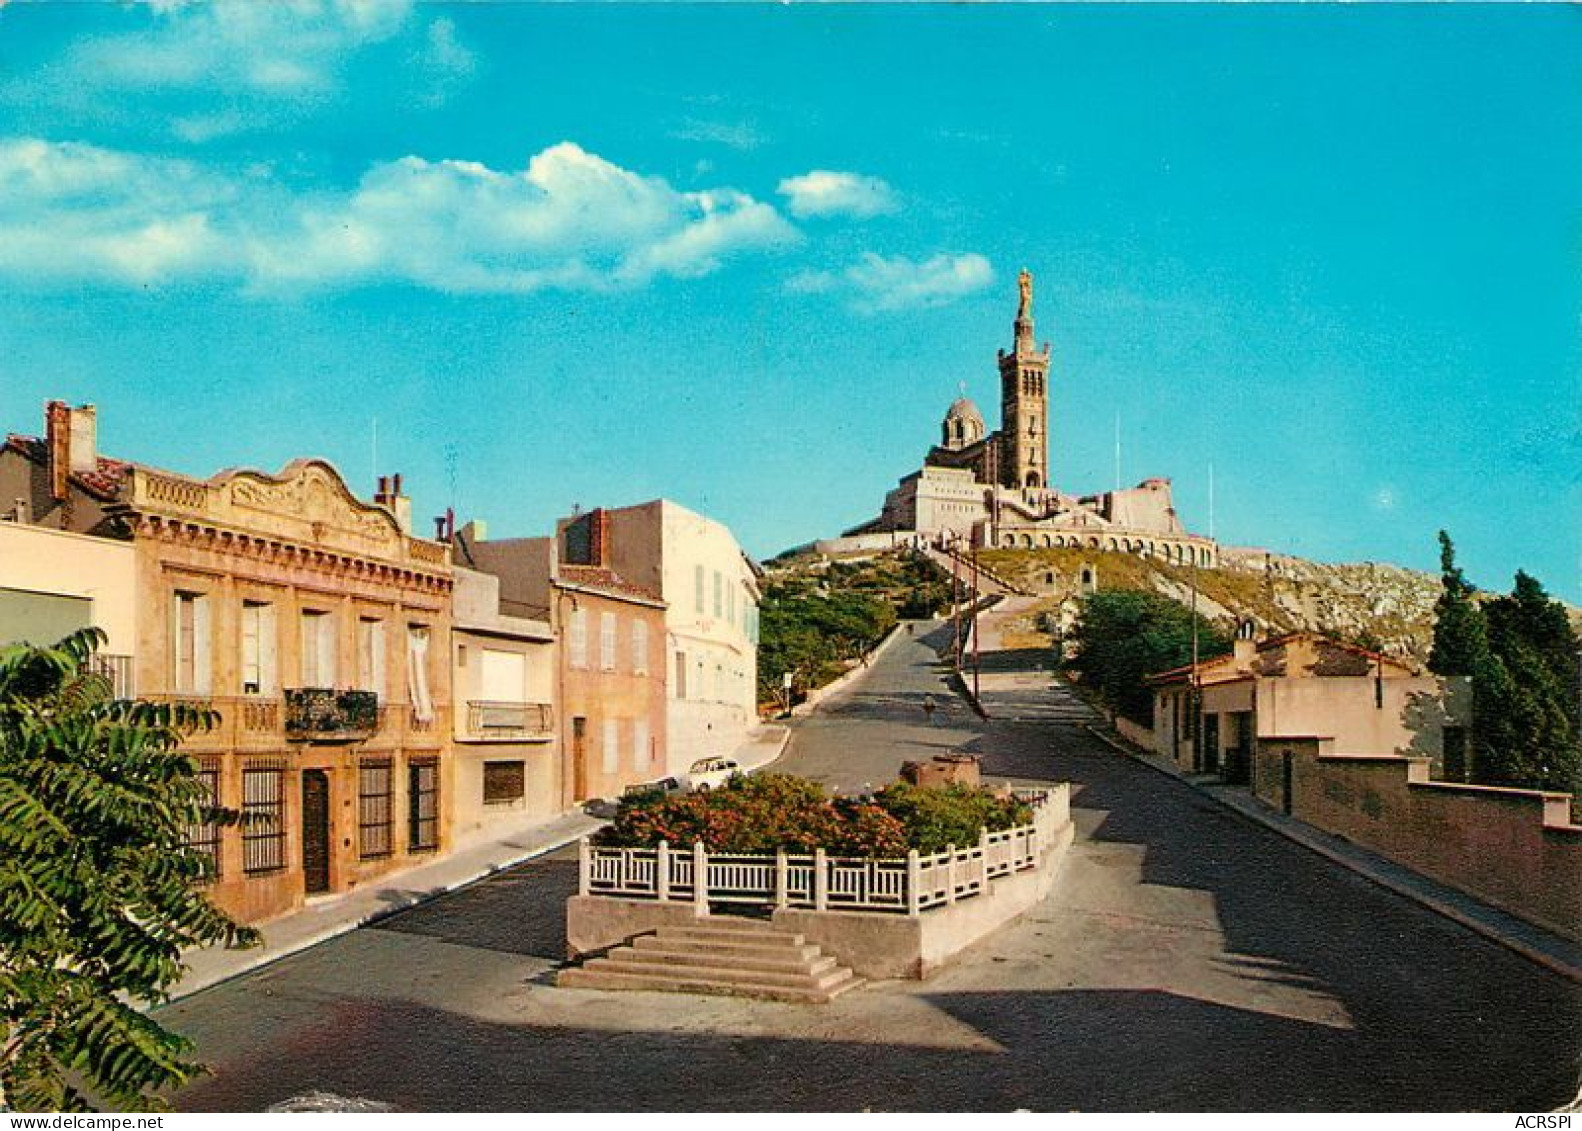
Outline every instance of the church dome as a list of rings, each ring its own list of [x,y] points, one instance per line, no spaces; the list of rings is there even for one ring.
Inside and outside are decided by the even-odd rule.
[[[976,405],[965,396],[961,396],[951,404],[942,423],[942,447],[953,450],[959,449],[983,439],[986,429],[983,417]]]

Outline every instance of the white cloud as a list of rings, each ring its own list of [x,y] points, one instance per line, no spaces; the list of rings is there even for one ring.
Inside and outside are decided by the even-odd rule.
[[[546,289],[609,289],[639,286],[661,276],[688,278],[713,272],[728,258],[795,242],[799,234],[773,207],[728,187],[682,192],[660,178],[628,171],[567,141],[535,155],[524,170],[502,172],[474,162],[410,157],[371,166],[352,191],[295,194],[263,172],[227,176],[187,162],[36,139],[0,140],[0,197],[9,203],[0,217],[0,272],[21,278],[144,283],[218,277],[257,291],[394,282],[454,293],[518,293]]]
[[[344,55],[394,36],[408,23],[413,0],[280,0],[264,4],[253,0],[214,0],[208,3],[154,4],[154,25],[142,31],[103,37],[80,44],[72,60],[73,68],[98,84],[144,89],[207,86],[233,92],[239,88],[275,94],[313,94],[333,86],[336,66]]]
[[[987,258],[975,253],[956,255],[938,254],[919,262],[900,256],[887,257],[865,252],[857,262],[838,272],[808,272],[792,277],[787,286],[796,293],[842,293],[855,311],[867,313],[942,306],[987,288],[993,281],[993,270]]]
[[[789,211],[797,218],[832,216],[848,216],[862,219],[896,211],[899,206],[893,189],[882,179],[857,173],[815,170],[808,173],[782,180],[776,190],[788,199]]]
[[[477,61],[448,17],[429,17],[408,0],[143,0],[124,6],[122,30],[76,41],[50,66],[10,77],[0,88],[0,101],[28,107],[50,106],[83,123],[168,121],[175,136],[194,145],[242,132],[291,125],[348,94],[348,67],[360,54],[399,39],[409,44],[406,64],[392,63],[389,80],[403,85],[396,95],[432,105],[443,101],[449,88],[473,75]]]

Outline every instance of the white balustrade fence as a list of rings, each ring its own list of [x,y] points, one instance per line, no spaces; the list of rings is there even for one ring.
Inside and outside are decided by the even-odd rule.
[[[709,854],[699,843],[686,850],[662,843],[654,849],[596,847],[584,838],[580,850],[580,894],[691,903],[704,907],[713,902],[816,909],[892,912],[911,915],[984,892],[992,879],[1039,866],[1043,852],[1069,817],[1068,792],[1064,789],[1018,792],[1017,797],[1033,805],[1033,822],[997,832],[981,831],[977,844],[923,856],[913,849],[905,858],[861,858],[830,856],[821,849],[810,855]]]

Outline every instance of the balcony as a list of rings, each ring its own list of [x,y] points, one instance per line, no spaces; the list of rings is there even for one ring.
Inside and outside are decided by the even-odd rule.
[[[468,701],[466,738],[478,741],[547,740],[553,736],[554,721],[551,704],[493,701]]]
[[[128,655],[101,653],[95,653],[88,662],[91,671],[101,676],[108,682],[113,697],[117,699],[130,699],[134,697],[133,658]]]
[[[378,694],[370,691],[314,688],[284,689],[286,740],[322,743],[366,740],[380,727]]]

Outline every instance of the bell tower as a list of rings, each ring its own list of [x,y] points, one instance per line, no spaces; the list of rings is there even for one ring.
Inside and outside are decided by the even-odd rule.
[[[1014,326],[1014,347],[1010,352],[1000,349],[998,359],[1002,388],[1002,406],[1000,476],[1002,485],[1015,488],[1048,488],[1047,382],[1050,354],[1048,342],[1040,352],[1035,343],[1032,310],[1032,276],[1025,268],[1018,276],[1020,299]]]

